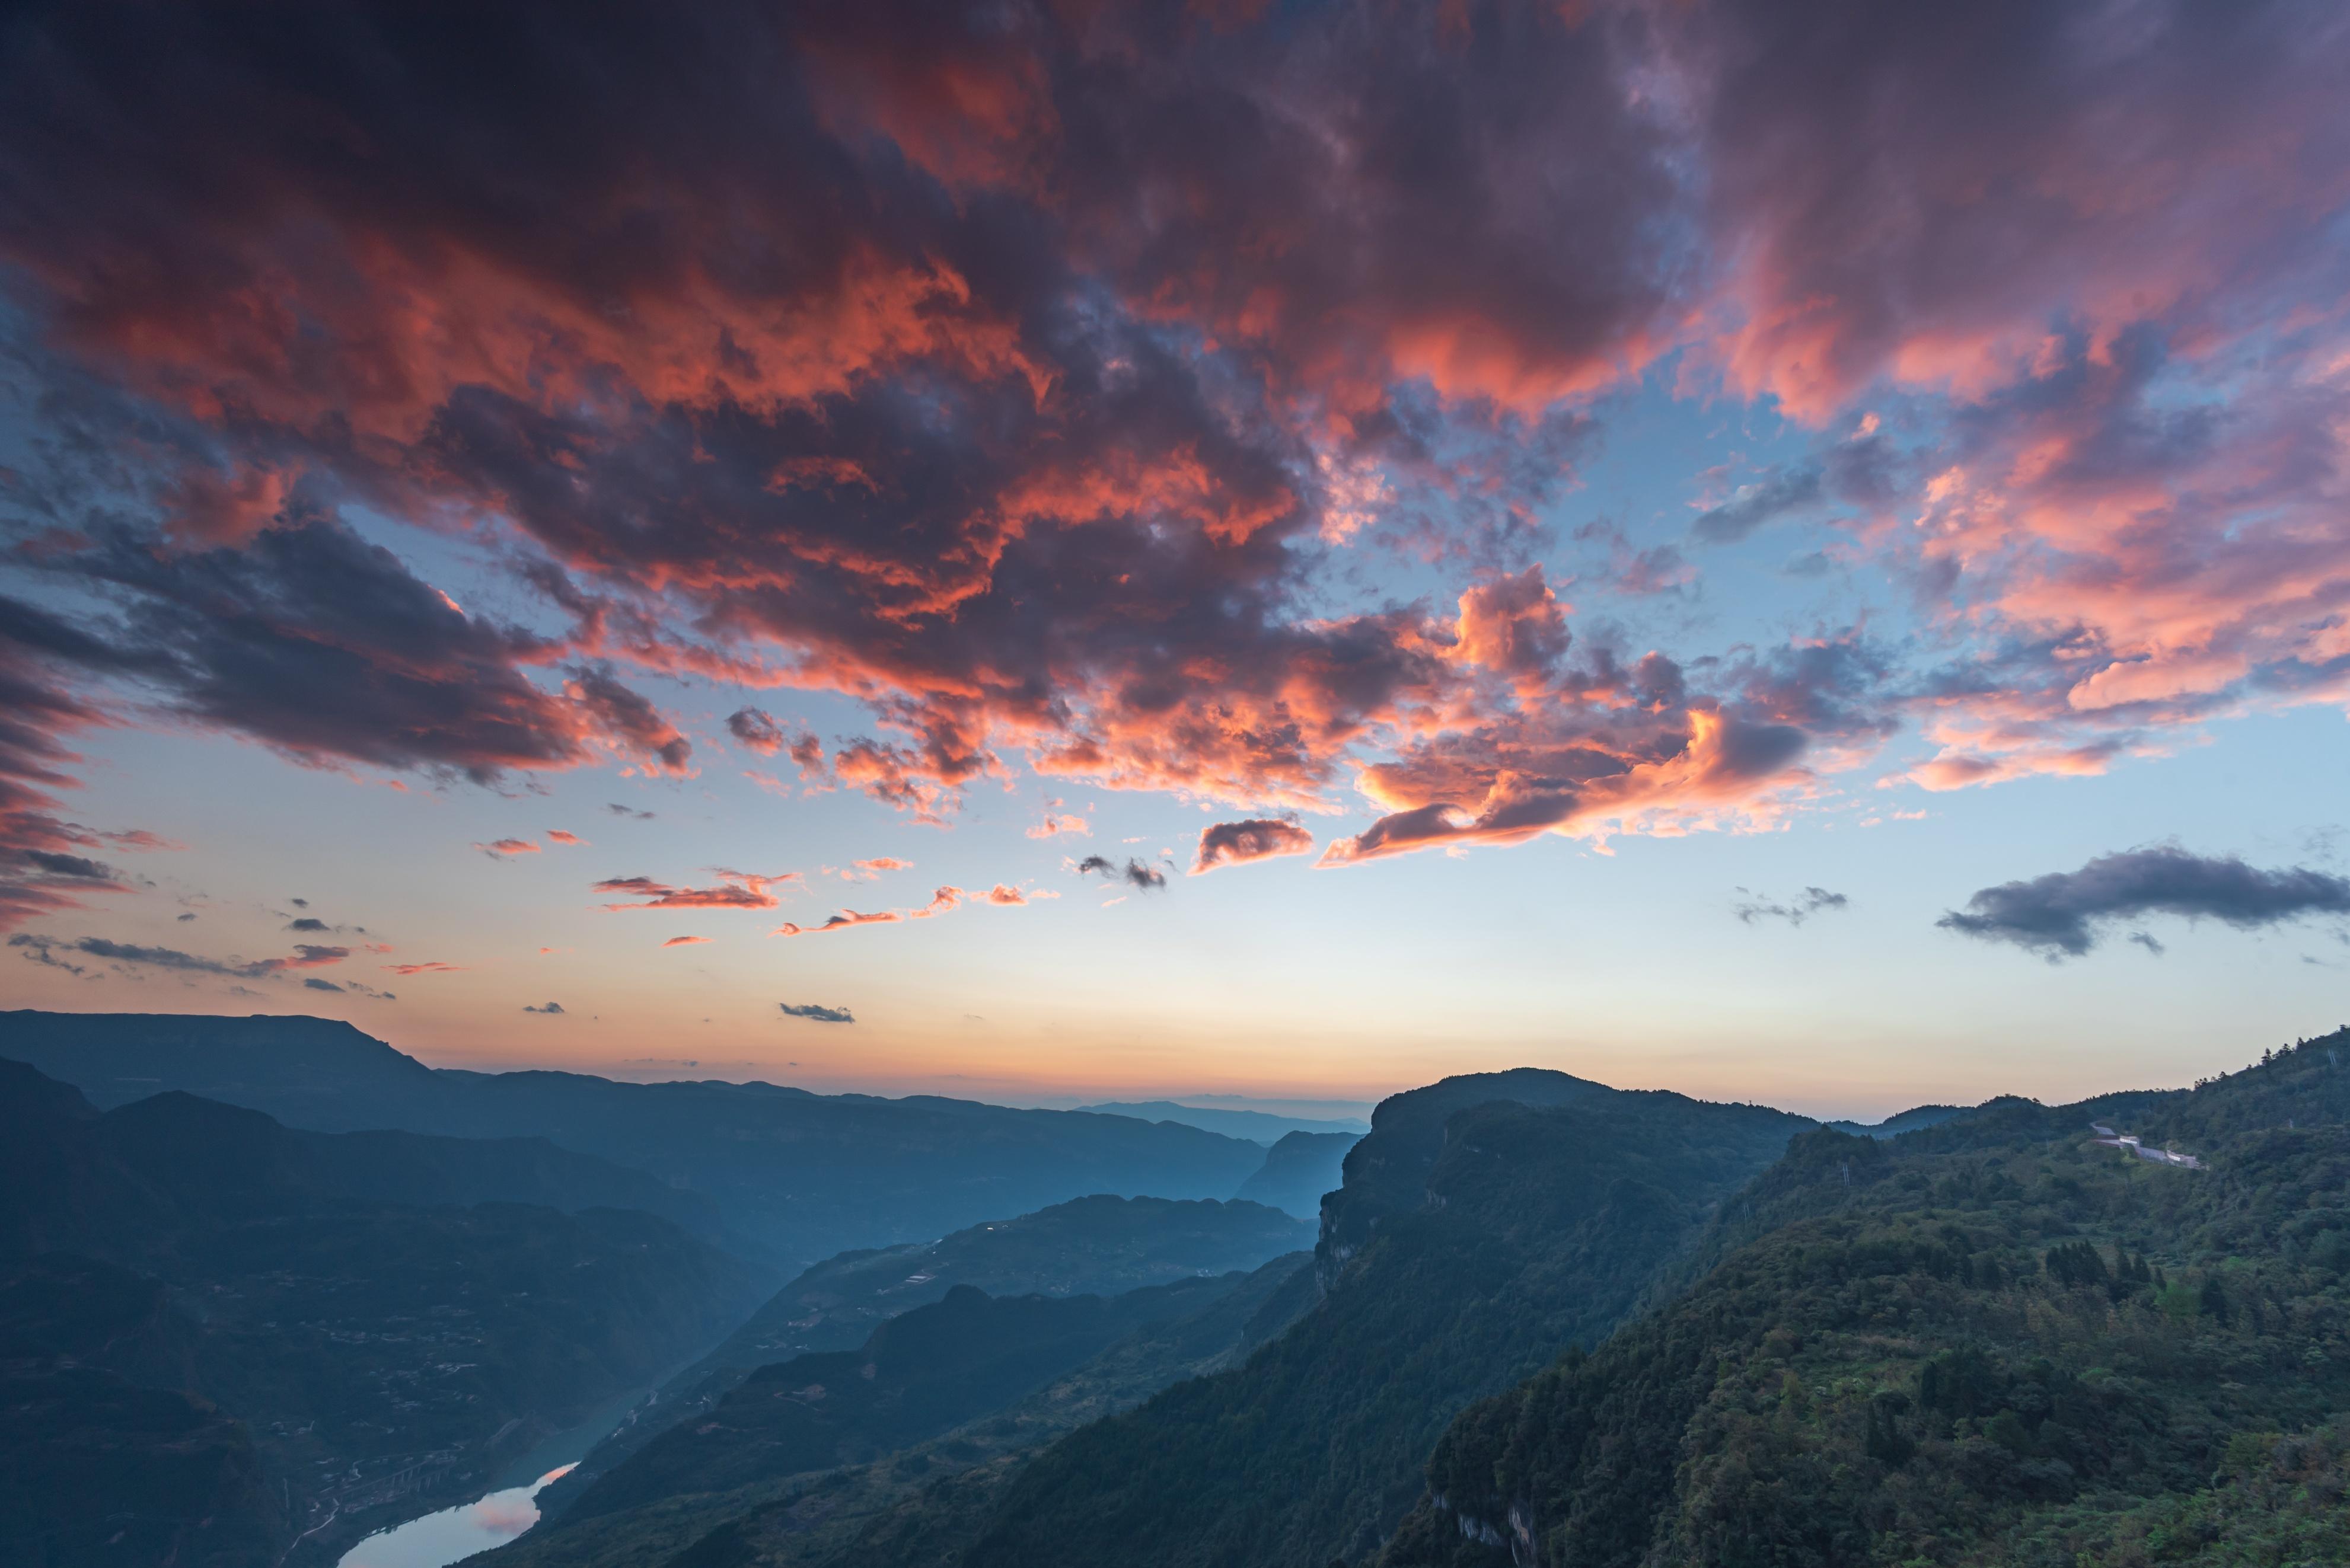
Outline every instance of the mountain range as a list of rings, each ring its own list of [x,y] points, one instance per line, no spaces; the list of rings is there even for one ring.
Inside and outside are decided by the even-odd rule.
[[[543,1204],[550,1170],[610,1191],[642,1193],[641,1180],[581,1156],[403,1135],[317,1135],[289,1130],[260,1113],[171,1092],[99,1113],[78,1092],[19,1063],[0,1061],[0,1336],[10,1397],[0,1408],[0,1541],[37,1543],[36,1563],[275,1563],[303,1543],[314,1558],[423,1501],[465,1495],[534,1442],[695,1353],[757,1301],[754,1272],[671,1220],[643,1210]]]
[[[712,1081],[631,1085],[582,1074],[538,1071],[494,1074],[430,1067],[340,1022],[298,1017],[209,1017],[0,1012],[0,1057],[26,1062],[108,1107],[172,1088],[267,1113],[290,1127],[339,1132],[388,1128],[473,1138],[536,1137],[649,1174],[663,1185],[706,1199],[742,1252],[784,1276],[847,1249],[931,1240],[957,1230],[1096,1193],[1180,1199],[1228,1199],[1264,1164],[1264,1146],[1175,1122],[1066,1111],[1021,1110],[933,1096],[819,1096],[795,1088]]]
[[[145,1020],[78,1056],[85,1076],[118,1081],[108,1110],[27,1066],[0,1067],[0,1538],[39,1541],[43,1564],[309,1563],[360,1524],[476,1483],[496,1455],[599,1397],[667,1377],[487,1568],[1055,1568],[1112,1562],[1149,1568],[2134,1568],[2350,1562],[2350,1030],[2293,1045],[2187,1090],[2126,1090],[2058,1107],[2013,1097],[1838,1124],[1527,1069],[1455,1077],[1382,1101],[1366,1136],[1290,1129],[1224,1189],[1225,1200],[1094,1193],[825,1259],[777,1291],[759,1280],[760,1207],[537,1133],[305,1129],[112,1068],[158,1064],[328,1121],[351,1115],[350,1069],[428,1077],[400,1114],[539,1100],[540,1087],[434,1070],[350,1042],[171,1046],[171,1029]],[[747,1088],[810,1117],[889,1107],[1003,1143],[986,1108]],[[567,1084],[600,1129],[629,1102]],[[772,1212],[765,1237],[820,1233]]]

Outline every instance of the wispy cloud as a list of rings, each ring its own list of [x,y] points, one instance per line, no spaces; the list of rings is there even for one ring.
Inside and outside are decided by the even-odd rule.
[[[1806,887],[1798,897],[1783,902],[1751,893],[1742,887],[1736,890],[1746,897],[1732,905],[1732,913],[1743,923],[1751,925],[1764,919],[1779,919],[1797,927],[1817,913],[1846,909],[1850,901],[1847,896],[1814,886]]]

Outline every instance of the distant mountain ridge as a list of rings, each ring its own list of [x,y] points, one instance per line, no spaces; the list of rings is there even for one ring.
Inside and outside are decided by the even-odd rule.
[[[1264,1165],[1243,1184],[1235,1197],[1277,1208],[1302,1219],[1318,1219],[1323,1197],[1343,1184],[1345,1156],[1363,1136],[1348,1132],[1321,1133],[1295,1130],[1268,1149]]]
[[[1172,1121],[1232,1137],[1244,1138],[1270,1147],[1290,1132],[1364,1134],[1368,1131],[1369,1123],[1360,1118],[1308,1118],[1254,1110],[1197,1106],[1162,1100],[1143,1102],[1109,1102],[1075,1106],[1077,1111],[1128,1116],[1150,1121]]]
[[[637,1169],[709,1200],[730,1232],[784,1273],[850,1248],[921,1240],[1089,1194],[1224,1199],[1263,1165],[1263,1146],[1180,1124],[1066,1111],[1020,1110],[932,1096],[818,1096],[795,1088],[715,1082],[631,1084],[564,1072],[481,1073],[429,1067],[341,1022],[294,1016],[217,1016],[0,1012],[0,1055],[29,1062],[106,1107],[173,1088],[267,1113],[292,1127],[338,1132],[388,1128],[466,1137],[534,1137]]]

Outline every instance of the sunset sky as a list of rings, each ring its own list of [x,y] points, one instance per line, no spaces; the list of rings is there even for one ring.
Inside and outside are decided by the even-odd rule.
[[[2350,11],[2335,4],[1747,4],[1033,5],[689,7],[629,19],[573,6],[26,7],[0,24],[0,991],[8,1006],[335,1015],[428,1060],[1045,1102],[1199,1092],[1361,1101],[1454,1072],[1529,1064],[1822,1114],[2189,1081],[2350,1016]]]

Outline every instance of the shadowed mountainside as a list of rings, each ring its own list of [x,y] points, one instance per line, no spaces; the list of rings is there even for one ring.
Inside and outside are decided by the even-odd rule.
[[[747,1388],[780,1383],[792,1398],[729,1400],[715,1415],[744,1425],[731,1436],[720,1423],[681,1428],[653,1462],[661,1480],[647,1500],[612,1512],[598,1511],[595,1495],[496,1554],[499,1568],[619,1568],[674,1563],[708,1568],[756,1563],[822,1568],[954,1561],[1025,1458],[1055,1437],[1133,1405],[1166,1385],[1231,1365],[1278,1333],[1311,1303],[1313,1279],[1305,1253],[1273,1260],[1253,1272],[1145,1288],[1088,1308],[1042,1296],[982,1305],[963,1292],[884,1324],[863,1352],[808,1356],[762,1371]],[[937,1394],[950,1390],[969,1406],[995,1405],[951,1430],[865,1462],[791,1474],[785,1438],[818,1435],[817,1459],[842,1455],[844,1428],[853,1443],[871,1440],[873,1406],[820,1430],[800,1379],[808,1369],[853,1366],[884,1345],[910,1364],[935,1363],[944,1376],[915,1379],[911,1413],[939,1418]],[[1063,1366],[1005,1403],[1024,1380],[1027,1328],[1069,1318],[1081,1337],[1127,1320],[1142,1324],[1071,1366],[1056,1346],[1046,1353]],[[723,1490],[712,1486],[705,1464],[729,1480],[751,1477]],[[990,1386],[979,1400],[968,1397],[974,1380]],[[898,1432],[910,1411],[885,1416]]]
[[[550,1486],[539,1501],[549,1512],[560,1511],[606,1472],[672,1425],[699,1419],[754,1369],[808,1354],[853,1348],[890,1319],[969,1286],[994,1295],[1116,1296],[1137,1288],[1254,1270],[1269,1260],[1311,1245],[1313,1226],[1254,1203],[1093,1196],[956,1232],[935,1242],[847,1252],[809,1269],[762,1305],[719,1346],[668,1383],[657,1397],[588,1454],[575,1471]]]
[[[1318,1133],[1300,1131],[1288,1134],[1268,1149],[1263,1166],[1244,1182],[1235,1196],[1239,1199],[1265,1204],[1306,1220],[1318,1217],[1323,1197],[1342,1185],[1345,1157],[1362,1136],[1350,1133]]]
[[[11,1474],[48,1479],[0,1490],[0,1540],[39,1540],[54,1563],[111,1563],[117,1529],[156,1554],[122,1560],[276,1563],[296,1532],[334,1521],[305,1548],[315,1557],[397,1513],[476,1488],[493,1469],[722,1334],[755,1298],[749,1270],[658,1216],[602,1207],[573,1213],[512,1202],[400,1204],[372,1195],[412,1178],[435,1197],[507,1167],[431,1138],[338,1138],[288,1130],[259,1113],[168,1093],[99,1114],[76,1091],[15,1062],[0,1062],[0,1330],[12,1396],[0,1431]]]
[[[1412,1503],[1425,1456],[1452,1411],[1538,1366],[1568,1340],[1597,1341],[1632,1307],[1657,1272],[1695,1240],[1715,1203],[1777,1156],[1805,1120],[1762,1107],[1708,1104],[1669,1094],[1627,1093],[1552,1072],[1525,1070],[1454,1079],[1388,1099],[1345,1162],[1346,1186],[1325,1200],[1316,1268],[1327,1296],[1243,1368],[1173,1386],[1135,1411],[1084,1428],[1045,1451],[1012,1481],[960,1562],[980,1568],[1119,1562],[1128,1564],[1315,1564],[1368,1551]]]

